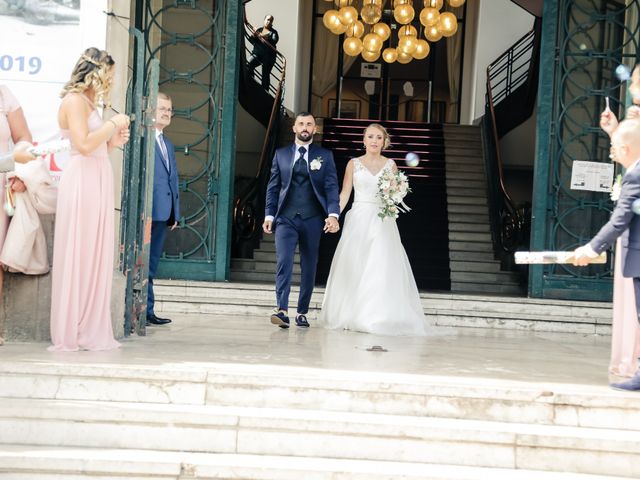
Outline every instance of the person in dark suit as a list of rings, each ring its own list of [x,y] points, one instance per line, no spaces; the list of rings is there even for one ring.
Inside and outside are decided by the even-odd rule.
[[[170,124],[173,111],[171,98],[166,94],[159,91],[157,101],[155,128],[156,139],[153,196],[151,241],[150,250],[148,295],[147,306],[147,324],[161,325],[171,323],[170,319],[157,317],[154,312],[154,306],[155,300],[153,288],[153,282],[164,246],[168,226],[171,231],[177,228],[180,214],[177,167],[173,143],[164,135],[163,130]]]
[[[277,271],[276,284],[277,310],[271,316],[271,323],[282,328],[289,328],[288,306],[295,250],[299,245],[301,266],[301,282],[295,322],[298,327],[308,327],[307,314],[314,285],[321,233],[335,233],[340,229],[338,221],[340,211],[338,181],[332,152],[311,143],[316,130],[315,118],[308,111],[297,114],[294,125],[295,141],[292,145],[278,149],[273,157],[270,180],[267,186],[265,216],[263,231],[267,234],[275,233]]]
[[[611,136],[610,158],[621,164],[626,170],[622,180],[620,195],[610,219],[593,238],[589,243],[575,250],[574,254],[575,258],[574,264],[580,266],[587,265],[591,259],[612,247],[618,237],[622,236],[621,241],[622,248],[621,255],[622,273],[624,277],[633,279],[637,312],[640,311],[640,217],[636,213],[640,207],[640,139],[640,119],[630,119],[621,121]],[[640,391],[640,371],[632,379],[626,382],[611,384],[613,388],[636,391]]]
[[[248,68],[251,75],[259,64],[262,64],[262,69],[261,84],[264,89],[268,90],[270,82],[270,73],[275,63],[276,57],[276,45],[279,40],[279,34],[273,27],[274,16],[268,14],[264,19],[263,27],[257,28],[250,40],[253,46],[252,52],[248,60]]]

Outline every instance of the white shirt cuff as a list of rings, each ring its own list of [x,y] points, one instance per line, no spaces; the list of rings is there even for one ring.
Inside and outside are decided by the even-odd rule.
[[[587,244],[579,248],[581,254],[582,254],[590,258],[595,258],[599,256],[599,254],[594,251],[590,244]]]
[[[329,217],[333,217],[337,219],[339,219],[339,215],[334,213],[329,213],[328,217],[329,215]]]
[[[275,216],[267,215],[266,215],[264,219],[266,221],[272,221],[273,223],[274,217]]]

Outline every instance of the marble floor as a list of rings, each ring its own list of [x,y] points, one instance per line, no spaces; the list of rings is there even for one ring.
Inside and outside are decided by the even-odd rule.
[[[482,382],[491,381],[574,384],[605,389],[611,379],[607,374],[610,346],[609,336],[463,328],[438,328],[423,338],[389,337],[342,331],[328,331],[321,328],[299,329],[282,330],[270,324],[268,318],[254,317],[183,314],[174,316],[171,325],[148,327],[146,337],[133,336],[122,341],[122,348],[109,352],[48,353],[45,343],[8,343],[0,348],[0,362],[106,364],[174,367],[199,369],[214,364],[260,365],[275,368],[298,367],[349,372],[378,372],[388,374],[414,374]],[[374,346],[381,347],[382,351],[369,351]]]

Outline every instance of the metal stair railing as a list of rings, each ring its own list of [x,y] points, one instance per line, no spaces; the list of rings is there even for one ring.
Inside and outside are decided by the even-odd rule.
[[[236,197],[234,202],[233,221],[233,232],[235,252],[251,252],[258,246],[261,235],[261,225],[263,220],[264,212],[266,189],[270,173],[270,161],[277,144],[278,130],[282,114],[282,103],[284,96],[286,61],[284,56],[265,41],[267,46],[276,52],[276,61],[272,70],[268,93],[274,97],[264,139],[254,178]],[[247,22],[246,7],[244,13],[244,33],[245,47],[242,54],[242,64],[246,67],[249,39],[254,38],[255,28]],[[243,7],[249,0],[243,2]],[[263,40],[258,37],[259,42]]]
[[[485,168],[487,177],[490,218],[494,250],[497,258],[506,258],[528,239],[528,227],[530,223],[530,207],[516,207],[505,185],[503,163],[500,151],[498,124],[496,110],[497,105],[506,99],[519,88],[527,85],[530,92],[535,92],[537,76],[539,41],[539,29],[536,23],[533,29],[523,36],[498,58],[487,67],[485,115],[482,122],[485,156]]]

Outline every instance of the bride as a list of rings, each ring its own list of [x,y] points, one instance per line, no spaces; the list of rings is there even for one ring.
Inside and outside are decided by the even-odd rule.
[[[406,253],[402,245],[395,219],[389,217],[382,219],[378,216],[383,203],[377,198],[379,175],[387,169],[397,172],[396,162],[381,155],[381,151],[390,145],[390,138],[385,128],[378,124],[371,124],[365,129],[364,136],[365,153],[362,157],[351,159],[347,165],[340,197],[340,208],[343,212],[354,187],[355,197],[351,210],[346,214],[343,232],[333,258],[325,292],[319,323],[330,329],[344,329],[386,335],[425,335],[427,327],[418,291]]]

